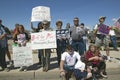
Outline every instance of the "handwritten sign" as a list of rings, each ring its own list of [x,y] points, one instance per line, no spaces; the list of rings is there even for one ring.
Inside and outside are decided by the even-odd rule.
[[[31,33],[31,44],[32,46],[31,45],[32,49],[45,49],[56,48],[56,32],[54,31],[42,31],[44,32],[35,33]]]
[[[33,65],[32,51],[30,47],[23,47],[13,46],[13,55],[14,65],[15,67],[28,66]]]
[[[50,10],[50,8],[49,7],[41,6],[36,6],[38,7],[34,7],[32,10],[32,15],[31,19],[32,23],[34,21],[41,21],[46,20],[51,21]]]
[[[102,24],[100,24],[99,27],[98,31],[101,32],[101,33],[106,35],[109,34],[110,28],[109,30],[109,26]]]

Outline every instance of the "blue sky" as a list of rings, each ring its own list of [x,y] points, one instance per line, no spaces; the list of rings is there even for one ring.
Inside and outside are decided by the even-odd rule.
[[[55,22],[58,20],[62,20],[63,22],[63,29],[65,26],[67,22],[68,24],[68,22],[72,25],[73,25],[73,21],[74,17],[78,17],[80,19],[80,23],[84,23],[85,25],[90,27],[92,29],[94,25],[98,22],[98,18],[101,16],[105,16],[107,17],[105,23],[108,25],[113,25],[113,19],[116,19],[120,17],[120,0],[0,0],[0,19],[4,20],[3,21],[3,24],[11,29],[13,29],[15,24],[17,23],[22,24],[24,25],[25,29],[30,30],[30,19],[32,11],[32,8],[38,6],[46,6],[50,7],[51,11],[51,16],[52,18],[51,23],[51,27],[55,29]],[[35,22],[34,24],[35,28],[37,26]]]

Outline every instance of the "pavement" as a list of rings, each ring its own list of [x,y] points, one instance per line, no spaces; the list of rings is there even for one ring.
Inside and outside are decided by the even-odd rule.
[[[59,80],[58,77],[59,79],[59,69],[57,63],[57,58],[56,58],[57,56],[55,51],[54,49],[52,54],[51,52],[51,56],[50,69],[49,68],[48,72],[44,72],[42,71],[42,67],[41,67],[37,65],[38,61],[38,55],[36,51],[32,51],[34,52],[33,55],[33,60],[34,64],[30,66],[29,65],[28,71],[24,72],[23,70],[23,72],[19,72],[19,70],[18,72],[19,68],[16,68],[9,71],[11,72],[3,72],[5,71],[0,72],[0,80],[7,80],[7,79],[12,77],[12,78],[12,79],[8,79],[11,80]],[[111,71],[115,72],[119,70],[120,71],[120,49],[119,47],[119,51],[115,51],[111,49],[110,52],[110,56],[112,61],[111,62],[107,61],[106,62],[107,72]],[[103,51],[102,52],[105,56],[105,51]],[[111,74],[111,73],[112,72],[108,73]],[[118,73],[120,74],[120,73],[119,71]],[[7,77],[7,78],[4,77],[8,76]],[[23,78],[24,75],[24,79]],[[47,76],[44,76],[45,75]],[[13,78],[13,76],[14,78],[14,79]],[[16,79],[17,78],[19,79]]]

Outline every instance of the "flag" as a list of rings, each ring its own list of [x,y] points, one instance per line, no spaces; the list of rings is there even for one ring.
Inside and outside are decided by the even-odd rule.
[[[120,30],[120,18],[114,23],[116,24],[114,24],[116,28]]]

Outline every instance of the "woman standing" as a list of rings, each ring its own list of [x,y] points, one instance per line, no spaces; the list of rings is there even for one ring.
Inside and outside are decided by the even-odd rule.
[[[19,47],[26,46],[26,43],[29,41],[28,34],[25,32],[24,27],[23,25],[19,25],[19,29],[17,30],[19,30],[14,39],[14,43],[18,44]],[[21,66],[19,71],[27,71],[27,66]]]

